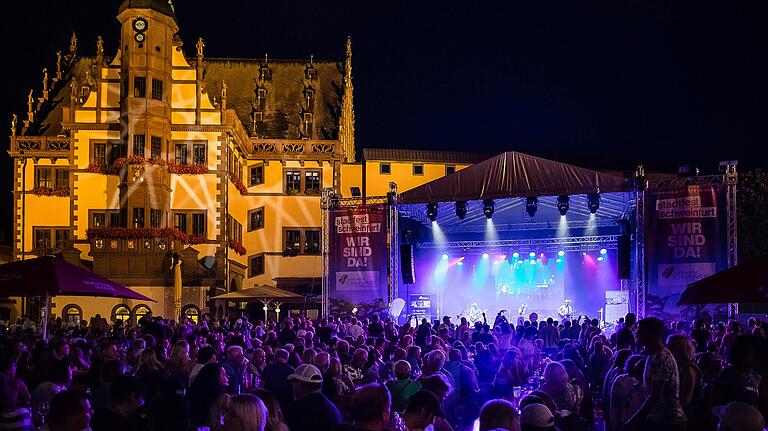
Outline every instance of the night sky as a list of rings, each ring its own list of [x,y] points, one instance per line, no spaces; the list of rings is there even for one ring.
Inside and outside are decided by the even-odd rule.
[[[677,1],[509,2],[348,1],[270,1],[248,0],[205,2],[176,0],[175,7],[187,55],[193,54],[197,36],[204,37],[207,57],[239,57],[304,58],[343,59],[346,34],[352,34],[357,147],[421,148],[496,152],[514,150],[596,168],[629,169],[642,162],[651,170],[672,169],[681,164],[692,164],[711,172],[720,160],[739,159],[742,169],[768,165],[760,150],[768,140],[768,25],[768,3],[763,0],[728,2]],[[115,17],[120,1],[17,1],[4,3],[2,104],[0,108],[0,126],[7,136],[12,111],[24,118],[29,87],[40,93],[43,66],[55,71],[55,51],[66,51],[73,28],[80,38],[79,53],[94,56],[96,35],[103,35],[108,56],[115,54],[119,26]],[[10,177],[6,137],[2,150],[2,227],[9,231]]]

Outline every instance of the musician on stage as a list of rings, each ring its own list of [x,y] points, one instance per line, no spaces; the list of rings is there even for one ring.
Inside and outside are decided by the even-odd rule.
[[[518,326],[523,324],[525,320],[525,315],[527,308],[527,304],[523,303],[519,307],[518,311],[517,324]]]
[[[573,308],[571,305],[571,301],[568,299],[566,299],[563,304],[559,307],[557,311],[559,316],[561,320],[570,319],[573,313]]]

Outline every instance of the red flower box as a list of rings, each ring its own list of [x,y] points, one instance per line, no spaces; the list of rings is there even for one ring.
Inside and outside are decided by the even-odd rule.
[[[90,228],[86,230],[86,235],[89,240],[94,238],[109,239],[136,239],[159,238],[179,241],[183,244],[189,244],[190,240],[189,236],[175,228],[132,228],[110,227],[104,228]]]
[[[230,172],[229,177],[235,187],[241,194],[241,195],[245,195],[249,192],[247,188],[243,183],[241,179],[237,177],[234,173]]]
[[[31,190],[30,193],[39,196],[67,197],[70,195],[70,191],[69,187],[65,186],[58,186],[53,188],[47,187],[36,187]]]
[[[117,175],[122,167],[126,165],[139,165],[148,164],[167,167],[169,172],[174,174],[187,175],[204,174],[209,172],[207,165],[194,164],[190,165],[182,164],[176,164],[157,157],[147,158],[140,156],[131,156],[126,158],[124,157],[116,159],[113,163],[108,165],[104,164],[90,164],[88,168],[88,172],[109,175]]]
[[[235,240],[230,239],[228,242],[228,246],[234,250],[237,254],[243,256],[247,254],[247,251],[243,245],[239,242]]]

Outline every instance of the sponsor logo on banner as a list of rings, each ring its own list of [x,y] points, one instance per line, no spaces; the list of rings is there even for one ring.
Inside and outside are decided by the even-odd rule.
[[[662,264],[658,264],[658,274],[659,272],[658,286],[663,287],[686,285],[695,282],[716,272],[716,265],[713,261],[712,263],[684,263]]]
[[[336,290],[341,291],[377,291],[379,282],[379,271],[340,271],[336,273]]]
[[[389,259],[387,240],[387,223],[388,211],[385,205],[370,205],[345,208],[334,208],[331,213],[330,250],[329,270],[334,281],[331,285],[330,299],[350,302],[355,305],[370,304],[382,299],[386,301],[388,297],[387,282]]]

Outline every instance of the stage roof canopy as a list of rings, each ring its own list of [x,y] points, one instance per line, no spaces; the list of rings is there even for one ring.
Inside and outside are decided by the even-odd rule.
[[[516,152],[505,152],[494,157],[405,192],[399,195],[399,202],[405,204],[436,202],[447,202],[518,197],[572,195],[595,193],[628,192],[632,190],[632,180],[623,177],[571,165]]]

